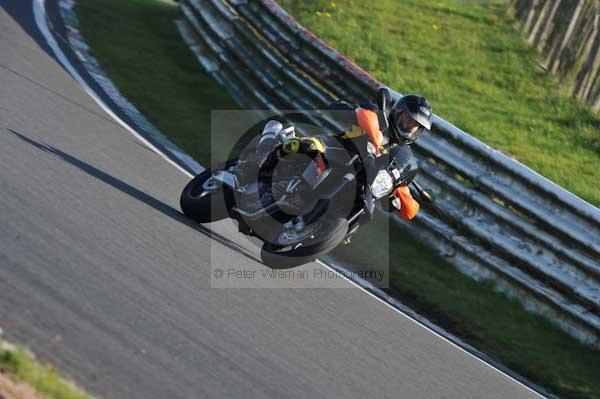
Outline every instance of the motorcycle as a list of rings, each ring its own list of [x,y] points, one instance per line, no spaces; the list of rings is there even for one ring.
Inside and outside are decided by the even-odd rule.
[[[365,135],[350,144],[339,136],[319,135],[312,137],[320,151],[313,158],[298,154],[279,159],[276,165],[261,166],[259,137],[255,138],[238,156],[220,165],[213,165],[198,175],[185,186],[180,199],[181,208],[185,215],[200,223],[207,223],[229,218],[236,219],[240,233],[257,237],[262,241],[261,257],[264,264],[273,268],[288,268],[305,264],[330,251],[343,242],[348,242],[360,226],[372,219],[376,202],[380,202],[387,211],[400,208],[400,203],[392,194],[395,188],[411,183],[423,199],[431,201],[431,196],[413,181],[418,166],[409,146],[386,142],[381,149],[375,150]],[[292,127],[278,131],[278,143],[295,136]]]

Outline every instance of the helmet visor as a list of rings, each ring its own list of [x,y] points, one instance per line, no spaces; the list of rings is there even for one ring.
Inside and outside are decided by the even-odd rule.
[[[432,118],[431,109],[426,99],[422,97],[417,96],[413,95],[408,95],[405,104],[405,109],[410,115],[414,119],[426,129],[429,130],[431,129],[431,120]]]
[[[407,112],[400,112],[397,116],[395,121],[395,125],[398,129],[398,132],[403,140],[411,142],[415,140],[426,128],[416,120]]]
[[[424,127],[425,129],[430,130],[431,128],[431,111],[424,107],[419,107],[419,112],[414,115],[413,115],[416,119],[418,123]]]
[[[398,126],[402,132],[407,134],[411,134],[415,133],[418,129],[422,127],[417,120],[413,119],[408,112],[402,112],[399,117]]]

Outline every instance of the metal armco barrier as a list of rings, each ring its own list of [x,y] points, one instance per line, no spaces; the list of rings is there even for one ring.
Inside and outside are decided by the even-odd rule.
[[[436,116],[432,132],[423,136],[412,146],[421,167],[418,181],[438,194],[433,208],[423,210],[412,223],[397,220],[462,271],[477,279],[493,279],[501,290],[518,297],[530,309],[546,315],[572,335],[585,342],[598,346],[600,342],[600,210]],[[382,84],[301,26],[273,0],[187,0],[180,4],[184,20],[179,23],[180,31],[208,73],[221,83],[244,107],[260,110],[295,109],[324,109],[337,98],[357,103],[370,100]],[[335,129],[335,120],[328,128]]]

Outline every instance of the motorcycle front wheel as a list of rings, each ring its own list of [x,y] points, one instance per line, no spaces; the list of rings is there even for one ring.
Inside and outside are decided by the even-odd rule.
[[[228,189],[224,190],[223,185],[214,178],[212,169],[208,168],[191,180],[185,187],[180,198],[180,203],[181,209],[186,216],[200,223],[209,223],[224,219],[229,217],[229,209],[233,203],[233,193]]]
[[[262,261],[265,265],[275,269],[284,269],[299,266],[313,261],[318,257],[334,249],[345,237],[348,231],[348,223],[346,219],[342,218],[338,218],[326,222],[314,235],[314,237],[303,241],[302,245],[284,246],[268,242],[264,243],[262,247],[261,254]]]

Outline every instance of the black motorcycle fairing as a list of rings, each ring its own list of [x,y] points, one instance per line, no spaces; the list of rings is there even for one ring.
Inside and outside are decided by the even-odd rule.
[[[413,180],[417,173],[418,169],[418,165],[413,153],[409,146],[404,144],[395,145],[389,149],[389,155],[392,159],[389,165],[389,170],[397,169],[398,173],[393,173],[395,180],[395,185],[398,186],[408,185]]]
[[[386,170],[391,173],[394,178],[394,186],[406,185],[410,183],[417,173],[418,165],[416,160],[409,146],[394,144],[387,148],[387,154],[376,156],[370,153],[364,161],[363,164],[366,171],[366,181],[368,185],[372,184],[379,171]]]

